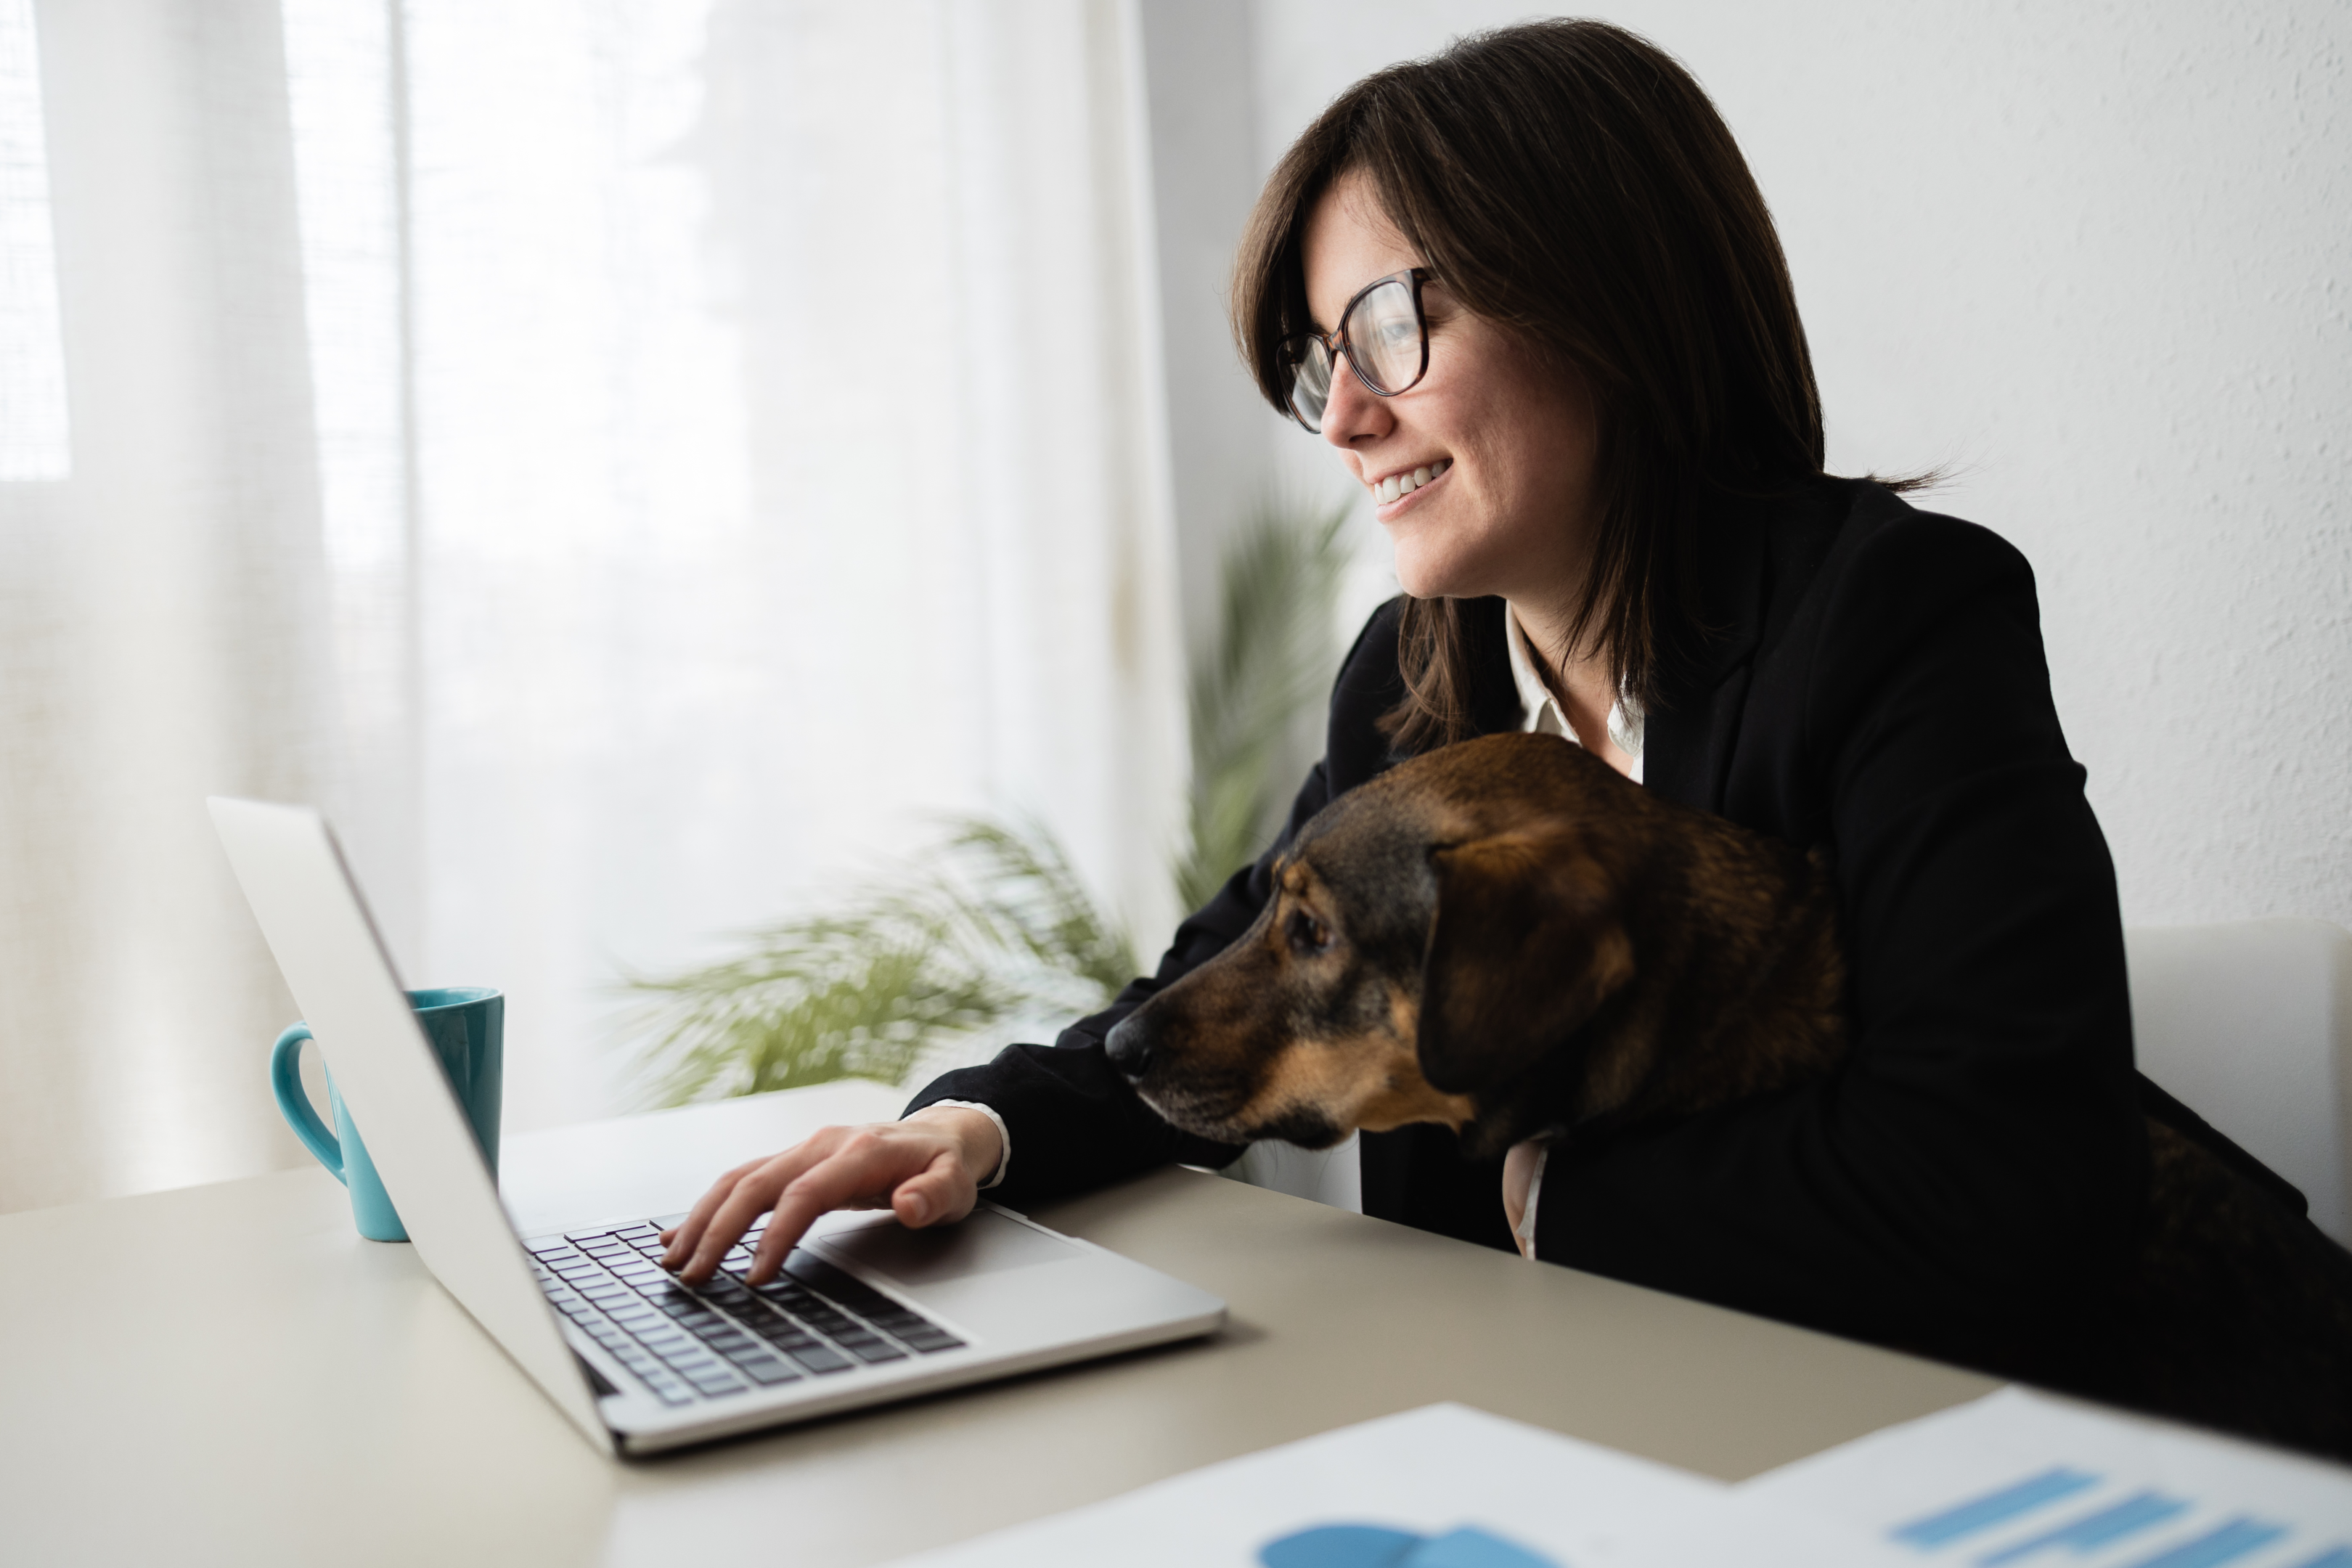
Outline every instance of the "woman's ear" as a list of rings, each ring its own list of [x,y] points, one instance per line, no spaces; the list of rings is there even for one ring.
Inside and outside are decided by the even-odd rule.
[[[1437,887],[1436,905],[1424,959],[1417,1046],[1422,1073],[1433,1087],[1448,1093],[1468,1093],[1515,1076],[1567,1038],[1633,975],[1633,952],[1622,921],[1616,880],[1570,832],[1541,830],[1502,835],[1432,852]]]

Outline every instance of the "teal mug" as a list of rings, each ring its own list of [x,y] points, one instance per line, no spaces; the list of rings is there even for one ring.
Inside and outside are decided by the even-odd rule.
[[[494,1174],[497,1170],[501,1103],[503,994],[493,988],[462,987],[408,991],[407,995]],[[407,1235],[329,1071],[327,1078],[332,1131],[322,1121],[299,1079],[299,1048],[313,1037],[307,1024],[298,1023],[279,1035],[271,1055],[271,1083],[279,1110],[305,1146],[348,1188],[359,1234],[379,1241],[407,1241]]]

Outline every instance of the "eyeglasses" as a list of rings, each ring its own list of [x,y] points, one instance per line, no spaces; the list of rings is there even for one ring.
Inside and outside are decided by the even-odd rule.
[[[1282,351],[1293,372],[1288,400],[1291,413],[1307,430],[1318,433],[1329,397],[1336,358],[1344,357],[1361,384],[1376,396],[1391,396],[1410,389],[1424,376],[1428,363],[1428,338],[1421,289],[1431,274],[1418,267],[1377,279],[1349,299],[1333,334],[1303,333],[1285,341]]]

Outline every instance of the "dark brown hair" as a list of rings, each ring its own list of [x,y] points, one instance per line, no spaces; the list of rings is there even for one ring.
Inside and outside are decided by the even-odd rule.
[[[1655,706],[1665,644],[1702,629],[1695,577],[1698,510],[1709,496],[1780,492],[1822,471],[1820,399],[1786,262],[1767,206],[1727,127],[1694,78],[1654,44],[1606,23],[1573,20],[1532,23],[1465,37],[1438,55],[1377,71],[1343,92],[1295,142],[1268,178],[1239,247],[1232,305],[1236,339],[1265,397],[1286,412],[1290,369],[1282,344],[1311,326],[1302,261],[1303,232],[1317,203],[1342,175],[1363,174],[1398,232],[1467,310],[1517,333],[1588,380],[1596,407],[1595,536],[1591,566],[1568,635],[1571,649],[1598,640],[1612,652],[1618,687]],[[1468,656],[1455,600],[1408,601],[1399,636],[1406,696],[1384,721],[1399,748],[1415,751],[1468,735]]]

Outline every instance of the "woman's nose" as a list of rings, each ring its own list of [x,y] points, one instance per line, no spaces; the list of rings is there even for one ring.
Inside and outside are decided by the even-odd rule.
[[[1350,366],[1344,363],[1336,365],[1321,424],[1321,435],[1334,447],[1345,450],[1359,442],[1385,434],[1392,421],[1387,401],[1366,389]]]

